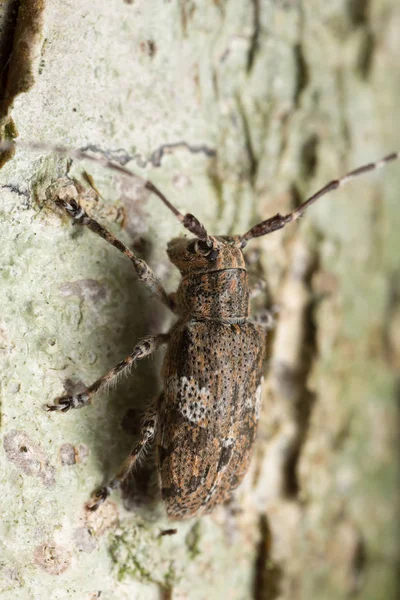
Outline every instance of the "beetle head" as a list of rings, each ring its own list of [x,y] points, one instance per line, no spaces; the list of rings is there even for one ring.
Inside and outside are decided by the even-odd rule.
[[[167,249],[167,253],[172,263],[184,274],[199,272],[207,272],[235,268],[245,269],[245,264],[243,254],[241,250],[241,240],[240,236],[228,237],[230,236],[208,236],[207,239],[192,238],[188,239],[183,237],[175,238],[168,243]]]

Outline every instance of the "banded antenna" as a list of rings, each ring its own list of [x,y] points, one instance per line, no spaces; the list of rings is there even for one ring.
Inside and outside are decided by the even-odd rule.
[[[323,196],[347,183],[353,179],[368,172],[384,167],[389,162],[399,159],[400,152],[394,152],[377,161],[366,164],[351,171],[342,177],[331,181],[310,197],[296,209],[292,212],[286,215],[277,214],[261,222],[254,226],[247,232],[240,237],[242,249],[250,239],[268,234],[282,228],[289,223],[297,220],[303,215],[307,208],[317,200]]]
[[[127,178],[137,180],[143,178],[129,169],[102,156],[97,156],[85,151],[77,149],[73,149],[60,145],[51,146],[41,142],[16,142],[6,141],[0,143],[0,151],[8,151],[17,148],[22,148],[32,150],[49,151],[75,159],[80,160],[86,160],[100,164],[106,168],[122,174]],[[190,213],[182,214],[150,180],[144,180],[144,188],[158,196],[167,208],[175,215],[185,228],[189,230],[194,236],[201,240],[205,241],[208,246],[212,247],[213,243],[205,228],[195,216]]]

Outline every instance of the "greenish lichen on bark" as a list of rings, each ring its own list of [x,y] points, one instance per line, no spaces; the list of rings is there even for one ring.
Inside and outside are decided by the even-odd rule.
[[[137,285],[129,264],[102,241],[72,225],[49,205],[51,186],[69,176],[87,188],[81,195],[86,209],[129,245],[133,244],[173,291],[177,280],[163,250],[168,239],[183,232],[172,216],[140,187],[133,189],[102,169],[42,152],[21,151],[0,173],[0,307],[1,420],[3,451],[1,458],[1,598],[98,598],[168,598],[296,599],[357,597],[389,600],[397,597],[399,472],[398,381],[400,362],[399,165],[394,165],[320,201],[297,225],[262,239],[247,250],[253,268],[265,278],[267,293],[255,300],[259,307],[279,305],[277,328],[269,337],[265,401],[252,468],[238,494],[238,510],[222,508],[210,517],[177,525],[177,535],[159,536],[166,524],[152,495],[153,462],[145,464],[121,502],[117,493],[100,513],[88,517],[83,506],[91,491],[119,465],[137,433],[140,412],[159,391],[160,354],[90,407],[67,415],[47,415],[40,408],[62,392],[63,384],[93,381],[130,352],[139,337],[167,329],[171,318]],[[245,231],[258,220],[289,210],[330,179],[400,147],[395,118],[400,91],[399,44],[400,9],[393,0],[281,2],[242,1],[177,3],[114,0],[72,3],[52,0],[41,14],[46,42],[33,63],[35,85],[14,99],[13,118],[23,140],[89,147],[151,179],[182,210],[192,212],[216,234]]]

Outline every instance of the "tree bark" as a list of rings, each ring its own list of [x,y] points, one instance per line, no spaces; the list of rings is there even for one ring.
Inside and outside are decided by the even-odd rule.
[[[98,237],[75,226],[51,204],[52,191],[72,177],[88,211],[149,262],[171,292],[179,281],[165,254],[166,242],[183,231],[174,216],[139,185],[131,188],[102,166],[70,160],[51,151],[30,151],[21,147],[1,170],[0,390],[2,415],[0,581],[1,599],[146,599],[154,598],[292,600],[359,598],[375,600],[398,598],[399,530],[400,214],[400,164],[393,164],[374,175],[368,175],[318,201],[299,223],[248,244],[247,253],[253,277],[265,280],[265,291],[254,301],[254,308],[278,307],[277,328],[268,334],[264,403],[252,465],[232,507],[222,507],[210,516],[174,525],[164,519],[153,492],[151,456],[121,497],[116,493],[98,512],[88,516],[84,506],[92,490],[117,469],[136,436],[140,412],[160,390],[161,351],[85,410],[62,414],[45,413],[41,408],[76,382],[89,384],[127,355],[142,336],[167,330],[172,320],[136,281],[129,261]],[[0,126],[3,138],[63,145],[97,152],[152,180],[181,211],[194,213],[214,234],[242,233],[264,218],[289,211],[331,179],[400,147],[397,117],[400,92],[400,7],[396,0],[320,0],[130,1],[3,1]],[[161,530],[176,526],[177,534],[159,537]]]

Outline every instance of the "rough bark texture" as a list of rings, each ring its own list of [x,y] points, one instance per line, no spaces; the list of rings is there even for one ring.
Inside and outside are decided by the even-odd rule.
[[[163,250],[168,239],[182,232],[174,217],[154,198],[121,185],[108,171],[44,153],[19,150],[1,171],[0,385],[2,412],[0,581],[1,599],[146,599],[155,598],[293,600],[358,598],[376,600],[398,598],[399,523],[400,215],[400,166],[395,164],[319,201],[300,223],[248,246],[252,267],[266,279],[267,289],[256,304],[280,306],[277,329],[270,336],[264,406],[253,465],[238,495],[239,512],[223,507],[212,516],[177,525],[177,535],[158,537],[166,525],[152,499],[143,466],[141,484],[126,494],[125,507],[135,508],[146,495],[146,507],[128,513],[117,494],[96,514],[88,518],[83,506],[93,488],[118,466],[131,445],[139,414],[159,388],[159,358],[143,364],[92,407],[65,415],[44,413],[41,406],[61,393],[65,380],[91,382],[124,357],[142,335],[167,329],[171,320],[136,282],[131,267],[119,253],[87,231],[81,231],[52,209],[46,190],[68,172],[85,184],[84,168],[101,194],[86,193],[87,209],[129,245],[138,234],[147,242],[141,252],[172,291],[177,280]],[[152,179],[177,206],[192,212],[215,233],[241,232],[262,218],[288,210],[333,177],[399,147],[398,103],[400,95],[400,6],[396,0],[217,0],[185,1],[51,0],[44,2],[2,2],[1,127],[6,138],[19,132],[19,139],[93,148]]]

